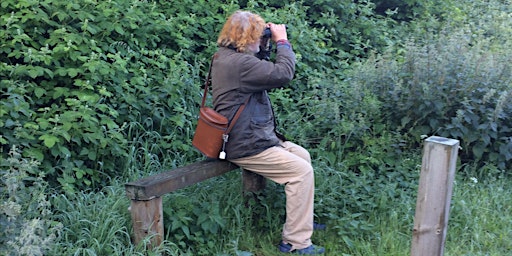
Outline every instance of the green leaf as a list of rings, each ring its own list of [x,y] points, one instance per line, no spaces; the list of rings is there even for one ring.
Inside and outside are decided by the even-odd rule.
[[[39,137],[40,140],[43,140],[45,146],[49,147],[47,148],[52,148],[55,144],[55,143],[59,141],[59,139],[55,136],[48,134],[44,134]]]
[[[123,26],[117,25],[119,26],[114,26],[114,30],[118,33],[122,35],[125,33],[125,32],[122,27]]]
[[[96,160],[97,158],[96,151],[92,150],[90,151],[89,151],[87,155],[90,160]]]
[[[42,118],[37,118],[36,120],[40,128],[44,130],[48,128],[49,124],[49,120]]]
[[[69,89],[64,87],[56,87],[55,89],[54,87],[53,99],[59,98],[61,96],[68,96],[69,94]]]
[[[70,68],[69,70],[68,68],[68,72],[67,70],[69,76],[73,78],[77,76],[79,72],[79,70],[74,68]]]
[[[84,177],[85,172],[83,170],[79,169],[77,169],[75,173],[75,174],[78,179],[82,179],[83,175]]]
[[[8,141],[4,139],[2,135],[0,135],[0,145],[4,145],[8,144]]]
[[[190,231],[188,227],[189,226],[182,225],[184,226],[181,226],[182,231],[183,231],[188,239],[190,236]]]
[[[44,74],[44,72],[43,68],[36,66],[29,66],[27,71],[28,75],[32,78],[35,78]]]
[[[76,181],[77,180],[73,177],[66,175],[64,177],[65,182],[68,183],[75,183]]]
[[[59,148],[62,154],[66,156],[66,158],[67,158],[71,157],[71,153],[67,147],[60,145],[59,144]]]
[[[29,148],[28,148],[23,151],[23,155],[26,157],[30,157],[34,158],[38,161],[43,161],[44,159],[44,155],[41,149],[33,147]]]
[[[41,98],[46,92],[46,90],[44,88],[38,87],[34,89],[34,94],[35,94],[37,98]]]
[[[472,147],[472,151],[476,158],[478,159],[482,158],[483,154],[485,150],[485,145],[482,143],[477,143]]]

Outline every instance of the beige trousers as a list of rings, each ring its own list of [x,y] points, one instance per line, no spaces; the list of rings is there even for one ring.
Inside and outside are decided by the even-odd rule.
[[[286,201],[286,221],[283,228],[282,237],[283,242],[292,244],[292,250],[306,248],[312,244],[311,239],[313,231],[314,178],[314,175],[309,152],[301,146],[288,141],[281,143],[281,146],[275,146],[253,156],[239,158],[231,161],[244,169],[261,175],[277,183],[285,185]]]

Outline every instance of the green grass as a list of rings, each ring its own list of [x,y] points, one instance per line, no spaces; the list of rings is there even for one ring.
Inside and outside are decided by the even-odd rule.
[[[246,204],[240,193],[241,187],[237,171],[179,191],[164,198],[167,214],[181,214],[189,219],[189,223],[182,223],[172,216],[166,216],[166,240],[161,247],[146,252],[143,245],[136,246],[130,243],[131,225],[128,209],[129,201],[125,196],[122,182],[117,182],[99,193],[85,192],[72,195],[56,195],[51,199],[55,211],[54,220],[59,222],[65,227],[61,235],[50,250],[53,255],[149,255],[279,255],[276,246],[279,241],[284,214],[284,195],[281,186],[270,183],[264,194],[258,196],[260,201]],[[418,170],[411,170],[411,179],[405,187],[398,184],[407,182],[392,175],[377,177],[369,188],[363,174],[343,174],[327,167],[317,168],[317,187],[317,219],[330,225],[328,230],[315,232],[313,239],[315,243],[326,247],[328,255],[409,255],[416,196],[415,177]],[[464,179],[461,172],[454,187],[451,211],[445,248],[445,255],[507,255],[511,253],[512,219],[511,199],[508,192],[511,188],[510,179],[502,176],[475,182],[475,178]],[[349,196],[344,192],[354,190],[354,194],[359,194],[358,198],[331,201],[329,199]],[[181,228],[186,224],[190,232],[189,238],[184,235]],[[223,224],[211,230],[215,219],[221,219]],[[205,221],[202,215],[208,215],[211,221]],[[357,204],[362,199],[371,200],[365,203]],[[213,211],[208,205],[218,205]]]
[[[30,198],[5,195],[7,204],[2,204],[2,240],[13,247],[0,246],[0,252],[6,255],[21,255],[11,248],[32,248],[36,251],[44,251],[48,255],[279,255],[277,247],[284,218],[285,197],[282,186],[269,182],[266,190],[253,200],[246,201],[241,193],[240,173],[236,171],[178,191],[164,197],[165,242],[159,247],[148,251],[145,244],[135,245],[131,243],[132,227],[128,209],[129,201],[124,192],[124,181],[115,179],[111,185],[98,192],[82,192],[74,194],[59,194],[47,193],[46,197]],[[328,224],[328,230],[315,232],[312,238],[313,242],[326,247],[327,255],[409,255],[420,165],[420,155],[412,155],[398,160],[392,169],[381,170],[368,168],[355,172],[343,171],[343,162],[334,167],[320,161],[316,163],[316,220]],[[466,166],[458,171],[454,187],[444,255],[509,255],[512,249],[512,219],[511,178],[493,167],[475,168]],[[17,188],[16,195],[37,194],[48,188],[40,181],[30,181],[34,186],[16,186],[24,176],[22,167],[27,168],[36,163],[25,162],[18,159],[10,170],[2,171],[5,188]],[[19,229],[14,228],[5,217],[10,205],[19,205],[23,211],[18,211],[17,222],[13,222]],[[30,233],[30,223],[38,219],[37,233]]]
[[[277,247],[285,215],[285,199],[283,186],[268,181],[266,190],[247,201],[242,194],[240,172],[235,171],[177,191],[164,197],[165,241],[161,246],[150,250],[146,248],[147,240],[137,246],[131,243],[132,227],[128,208],[130,203],[124,192],[124,182],[133,179],[129,177],[114,179],[111,185],[99,191],[62,194],[51,193],[43,179],[33,180],[27,179],[26,170],[37,170],[37,163],[22,158],[13,151],[11,160],[5,162],[6,169],[2,171],[3,195],[6,200],[1,206],[2,242],[10,247],[0,246],[3,255],[22,255],[12,248],[31,248],[32,252],[45,252],[50,255],[278,255]],[[315,232],[312,238],[314,243],[325,247],[329,255],[377,256],[409,255],[421,159],[420,154],[414,152],[395,161],[392,167],[383,167],[380,162],[362,165],[359,170],[347,170],[343,161],[334,166],[328,161],[319,160],[315,162],[316,190],[315,212],[317,221],[328,224],[328,230]],[[445,255],[508,255],[512,249],[512,220],[511,177],[491,166],[480,168],[465,165],[457,173],[453,192],[451,210],[445,247]],[[6,217],[10,212],[16,219]],[[38,197],[26,197],[31,194]]]
[[[448,233],[446,243],[446,251],[445,255],[449,256],[454,255],[509,255],[512,253],[512,201],[510,194],[512,187],[510,178],[506,178],[502,176],[498,176],[481,182],[474,178],[458,182],[454,188]]]

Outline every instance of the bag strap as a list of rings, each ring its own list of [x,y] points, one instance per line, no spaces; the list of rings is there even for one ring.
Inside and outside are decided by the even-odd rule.
[[[250,95],[246,100],[238,109],[235,115],[229,125],[224,134],[229,134],[229,133],[239,117],[244,109],[250,98]]]
[[[216,54],[215,53],[212,57],[209,67],[208,73],[204,84],[204,91],[202,99],[201,107],[203,107],[205,106],[206,98],[207,92],[208,94],[208,89],[211,83],[211,72],[213,61],[216,56]]]

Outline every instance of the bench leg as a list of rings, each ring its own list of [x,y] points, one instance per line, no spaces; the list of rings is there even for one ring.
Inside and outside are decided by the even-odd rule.
[[[242,169],[242,178],[244,193],[251,192],[257,192],[263,190],[266,186],[266,178],[258,174]]]
[[[149,247],[155,247],[159,246],[162,242],[164,233],[163,220],[163,215],[162,198],[160,197],[153,198],[155,199],[145,201],[131,200],[131,208],[130,208],[134,233],[134,243],[138,244],[146,238],[146,237],[150,236],[150,242]]]

